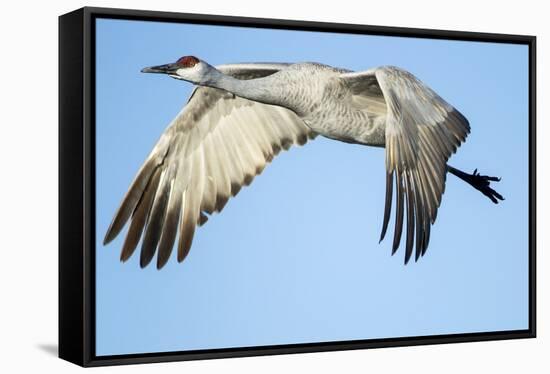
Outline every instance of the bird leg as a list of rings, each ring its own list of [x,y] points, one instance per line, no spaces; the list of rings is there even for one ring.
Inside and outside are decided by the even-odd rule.
[[[490,182],[497,182],[501,180],[500,178],[490,176],[482,175],[478,173],[476,168],[472,174],[466,173],[451,166],[447,164],[447,170],[452,174],[458,177],[464,181],[468,183],[473,187],[478,190],[490,199],[493,203],[497,204],[499,200],[504,200],[504,197],[490,187]]]

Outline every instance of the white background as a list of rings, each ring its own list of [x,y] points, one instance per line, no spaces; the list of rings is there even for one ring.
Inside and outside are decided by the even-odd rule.
[[[503,1],[487,2],[464,0],[450,2],[417,0],[411,1],[399,0],[377,2],[344,0],[306,3],[295,0],[281,0],[266,2],[250,0],[170,1],[111,1],[5,2],[0,23],[0,91],[2,95],[0,135],[1,174],[0,185],[0,233],[2,237],[0,271],[0,370],[5,373],[35,371],[64,373],[79,370],[76,366],[56,358],[57,344],[57,65],[57,16],[85,5],[304,20],[488,32],[537,35],[538,39],[538,218],[538,339],[367,350],[143,365],[94,369],[94,372],[180,372],[193,373],[228,372],[366,372],[450,373],[487,372],[511,373],[524,372],[545,372],[550,367],[548,357],[550,351],[548,315],[549,295],[547,291],[549,258],[545,253],[549,218],[544,214],[548,207],[548,180],[544,166],[550,151],[544,147],[548,133],[544,124],[548,121],[548,75],[545,69],[549,63],[549,12],[542,1]]]

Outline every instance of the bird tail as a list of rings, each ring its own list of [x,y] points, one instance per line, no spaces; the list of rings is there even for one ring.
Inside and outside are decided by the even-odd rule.
[[[477,169],[471,174],[464,172],[449,165],[447,165],[447,168],[450,173],[456,176],[466,182],[486,196],[490,199],[493,203],[498,204],[499,200],[505,200],[503,196],[490,187],[490,182],[499,182],[502,178],[497,177],[482,175],[478,173]]]

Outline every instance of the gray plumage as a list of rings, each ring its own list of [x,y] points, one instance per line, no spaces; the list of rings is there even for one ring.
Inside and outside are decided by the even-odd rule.
[[[158,72],[197,84],[187,104],[167,128],[137,174],[113,219],[104,239],[105,245],[115,238],[127,222],[131,221],[121,254],[121,261],[127,261],[142,238],[140,265],[144,268],[157,253],[157,267],[161,268],[168,261],[178,234],[177,259],[182,262],[190,250],[196,227],[205,223],[210,215],[221,211],[229,199],[252,181],[281,150],[303,144],[319,135],[341,141],[386,148],[386,199],[381,238],[386,235],[394,190],[396,197],[396,211],[393,252],[400,246],[402,229],[405,225],[405,263],[409,260],[416,244],[415,260],[423,255],[428,247],[431,225],[435,222],[445,185],[447,161],[465,139],[471,129],[466,118],[410,73],[396,67],[382,67],[362,72],[354,72],[315,63],[285,64],[260,63],[223,65],[215,68],[200,60],[187,56],[176,63],[144,69],[144,72]]]

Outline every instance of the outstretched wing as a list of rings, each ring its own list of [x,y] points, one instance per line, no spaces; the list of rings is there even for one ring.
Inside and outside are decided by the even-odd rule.
[[[469,123],[463,115],[410,73],[395,67],[381,67],[364,72],[343,74],[342,79],[347,82],[355,95],[364,95],[370,98],[383,98],[386,105],[386,125],[385,136],[386,158],[386,200],[382,231],[380,241],[384,238],[389,221],[394,185],[396,192],[396,218],[392,254],[398,249],[403,227],[404,211],[407,211],[405,264],[409,261],[413,248],[414,240],[416,236],[416,260],[425,253],[429,242],[431,226],[435,221],[444,190],[447,170],[447,161],[465,139],[470,130]]]
[[[157,268],[163,267],[171,254],[178,231],[179,235],[177,260],[183,261],[190,249],[196,226],[204,224],[210,214],[221,211],[230,197],[235,196],[243,186],[248,185],[282,149],[286,150],[293,144],[302,145],[316,135],[293,113],[285,108],[253,102],[216,88],[196,87],[187,104],[164,132],[137,174],[113,219],[104,239],[106,245],[118,235],[127,221],[131,221],[121,253],[121,260],[126,261],[133,253],[142,237],[140,267],[148,266],[158,249]],[[241,79],[249,79],[269,75],[283,68],[284,64],[237,64],[217,67],[223,72]]]

